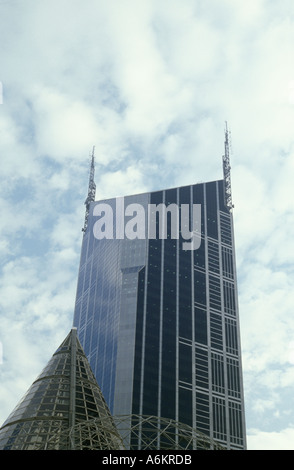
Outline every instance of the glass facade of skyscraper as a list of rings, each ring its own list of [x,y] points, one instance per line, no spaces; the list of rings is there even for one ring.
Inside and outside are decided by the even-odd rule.
[[[127,197],[91,203],[87,228],[83,237],[74,320],[78,335],[111,412],[115,415],[149,415],[172,419],[189,425],[230,449],[245,449],[246,445],[239,323],[232,214],[225,205],[223,180],[210,182]],[[122,230],[130,220],[130,214],[117,208],[136,207],[131,204],[143,207],[148,227],[148,208],[163,205],[167,208],[173,206],[178,208],[180,217],[183,205],[192,209],[194,203],[201,206],[201,244],[195,249],[183,250],[184,239],[173,235],[171,214],[167,211],[166,237],[159,237],[160,220],[157,216],[158,231],[155,237],[141,236],[138,231],[138,237],[126,237]],[[99,220],[95,206],[104,204],[113,209],[113,238],[95,237],[95,223]],[[192,232],[192,225],[187,228]]]

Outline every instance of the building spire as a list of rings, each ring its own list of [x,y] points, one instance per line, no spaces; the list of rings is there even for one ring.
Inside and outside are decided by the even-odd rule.
[[[235,206],[232,203],[231,180],[231,176],[230,169],[231,171],[230,160],[230,152],[229,133],[228,129],[227,122],[225,122],[225,153],[223,156],[223,164],[224,186],[224,193],[225,203],[229,211]]]
[[[86,207],[85,220],[84,226],[82,229],[83,232],[86,232],[88,223],[89,211],[90,207],[90,203],[95,201],[96,187],[95,180],[94,182],[95,164],[95,160],[94,153],[95,147],[93,147],[91,159],[90,174],[89,179],[88,194],[87,198],[85,202]]]

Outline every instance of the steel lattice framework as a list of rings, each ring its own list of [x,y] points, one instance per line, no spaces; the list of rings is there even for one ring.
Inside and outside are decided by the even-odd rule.
[[[222,445],[211,439],[206,435],[187,425],[167,418],[159,418],[155,416],[129,415],[122,416],[114,416],[112,425],[111,426],[108,418],[104,420],[100,418],[80,422],[74,426],[61,433],[51,437],[47,444],[47,450],[60,449],[91,450],[201,450],[227,450]]]
[[[234,206],[232,202],[231,180],[231,176],[230,169],[231,171],[230,160],[230,151],[229,132],[227,127],[227,123],[226,122],[225,139],[225,153],[223,156],[223,169],[224,179],[225,199],[225,203],[228,209],[231,210]]]
[[[95,148],[93,146],[93,149],[91,159],[90,174],[89,178],[88,195],[85,202],[86,207],[85,218],[84,226],[82,229],[83,232],[86,232],[88,224],[88,220],[90,207],[90,203],[94,201],[95,201],[96,187],[96,185],[94,179],[95,168],[94,153]]]

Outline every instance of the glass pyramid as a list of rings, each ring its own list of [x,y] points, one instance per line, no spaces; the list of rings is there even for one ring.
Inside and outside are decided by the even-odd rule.
[[[83,350],[77,337],[77,329],[73,328],[41,373],[31,386],[23,398],[1,427],[0,432],[0,450],[61,450],[90,448],[98,450],[107,449],[123,449],[122,441],[113,421],[112,417]],[[72,431],[77,424],[89,421],[94,419],[96,423],[96,432],[78,434]]]

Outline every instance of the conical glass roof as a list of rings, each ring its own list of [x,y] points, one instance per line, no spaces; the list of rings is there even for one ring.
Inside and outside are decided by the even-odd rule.
[[[15,450],[83,449],[83,439],[86,446],[95,449],[122,449],[121,440],[113,422],[110,412],[95,378],[88,361],[77,337],[77,329],[73,328],[46,366],[0,429],[0,449]],[[95,435],[88,436],[84,434],[80,437],[71,433],[71,428],[81,422],[93,419],[100,420],[104,423],[106,418],[107,426],[103,425]],[[62,439],[57,438],[62,435]],[[65,434],[68,438],[64,439]]]

